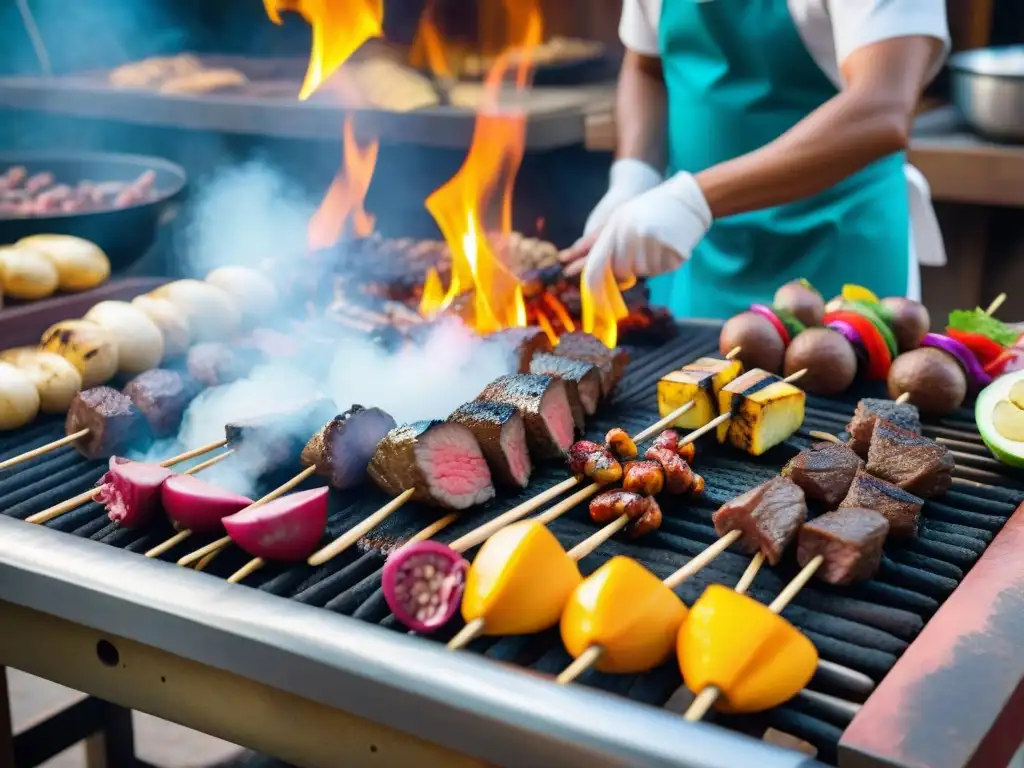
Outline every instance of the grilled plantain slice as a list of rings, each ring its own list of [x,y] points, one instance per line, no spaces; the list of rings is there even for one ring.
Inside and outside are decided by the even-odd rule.
[[[692,400],[695,406],[675,420],[671,426],[691,430],[701,427],[718,415],[717,398],[722,388],[737,378],[742,372],[742,363],[738,360],[731,360],[702,357],[678,370],[671,372],[660,379],[657,388],[659,415],[664,417]]]
[[[753,369],[723,387],[718,396],[719,412],[734,414],[731,419],[717,427],[717,436],[720,443],[726,442],[756,457],[790,437],[803,423],[806,397],[803,391],[775,375],[761,369]]]

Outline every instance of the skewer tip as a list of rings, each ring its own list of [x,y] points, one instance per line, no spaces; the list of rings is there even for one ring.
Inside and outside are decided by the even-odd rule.
[[[447,645],[447,650],[457,650],[463,648],[479,636],[483,634],[486,624],[485,620],[481,618],[477,618],[467,624],[451,639]]]

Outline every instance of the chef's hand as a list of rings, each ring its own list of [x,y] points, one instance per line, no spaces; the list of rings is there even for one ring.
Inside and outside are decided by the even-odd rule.
[[[567,277],[583,272],[585,285],[596,291],[609,266],[618,282],[626,282],[635,277],[649,277],[673,271],[684,263],[712,225],[712,215],[703,193],[694,177],[688,173],[682,172],[650,190],[619,206],[602,229],[584,238],[561,254]]]
[[[624,203],[655,187],[663,181],[662,174],[645,162],[631,158],[622,158],[612,163],[608,190],[589,215],[584,228],[584,237],[602,228],[615,210]]]

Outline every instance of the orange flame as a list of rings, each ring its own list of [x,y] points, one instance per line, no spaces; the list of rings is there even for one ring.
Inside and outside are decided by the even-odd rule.
[[[343,136],[344,142],[343,166],[333,180],[321,204],[310,219],[307,230],[307,243],[312,250],[332,247],[341,239],[347,222],[351,220],[354,233],[363,238],[373,233],[375,219],[364,209],[364,201],[371,182],[378,154],[379,142],[375,140],[364,146],[360,146],[355,137],[352,119],[345,120]]]
[[[292,11],[301,14],[312,27],[312,45],[308,69],[299,96],[299,100],[305,100],[361,46],[368,40],[383,36],[383,0],[264,0],[264,7],[269,18],[276,24],[281,25],[280,11]]]
[[[488,73],[470,147],[464,163],[452,178],[428,197],[425,204],[437,223],[452,253],[452,272],[448,289],[439,301],[437,273],[430,277],[430,290],[425,286],[419,309],[427,315],[448,308],[458,295],[473,290],[474,326],[482,333],[528,324],[521,285],[495,253],[484,231],[482,218],[488,211],[500,187],[498,238],[512,233],[512,200],[515,178],[522,161],[526,136],[526,115],[521,111],[500,110],[499,99],[502,83],[510,65],[510,56],[502,54]],[[540,43],[542,28],[537,0],[506,0],[505,5],[510,17],[524,13],[535,21],[517,26],[523,37],[512,42],[521,57],[517,80],[518,88],[526,87],[529,77],[529,52]]]
[[[434,22],[434,0],[428,0],[420,17],[409,55],[410,64],[414,67],[427,70],[438,77],[449,78],[453,77],[453,69],[450,59],[453,51],[446,43]]]
[[[592,293],[582,279],[580,283],[583,330],[594,335],[610,348],[617,347],[618,321],[629,314],[619,286],[616,281],[609,265],[606,269],[597,292]],[[636,282],[634,278],[628,285],[621,286],[624,290]]]

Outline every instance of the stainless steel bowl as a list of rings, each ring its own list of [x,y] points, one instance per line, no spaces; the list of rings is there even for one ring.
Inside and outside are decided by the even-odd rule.
[[[977,132],[997,140],[1024,141],[1024,44],[1004,47],[978,49],[960,52],[951,56],[949,62],[952,78],[952,92],[954,104],[972,128]]]

